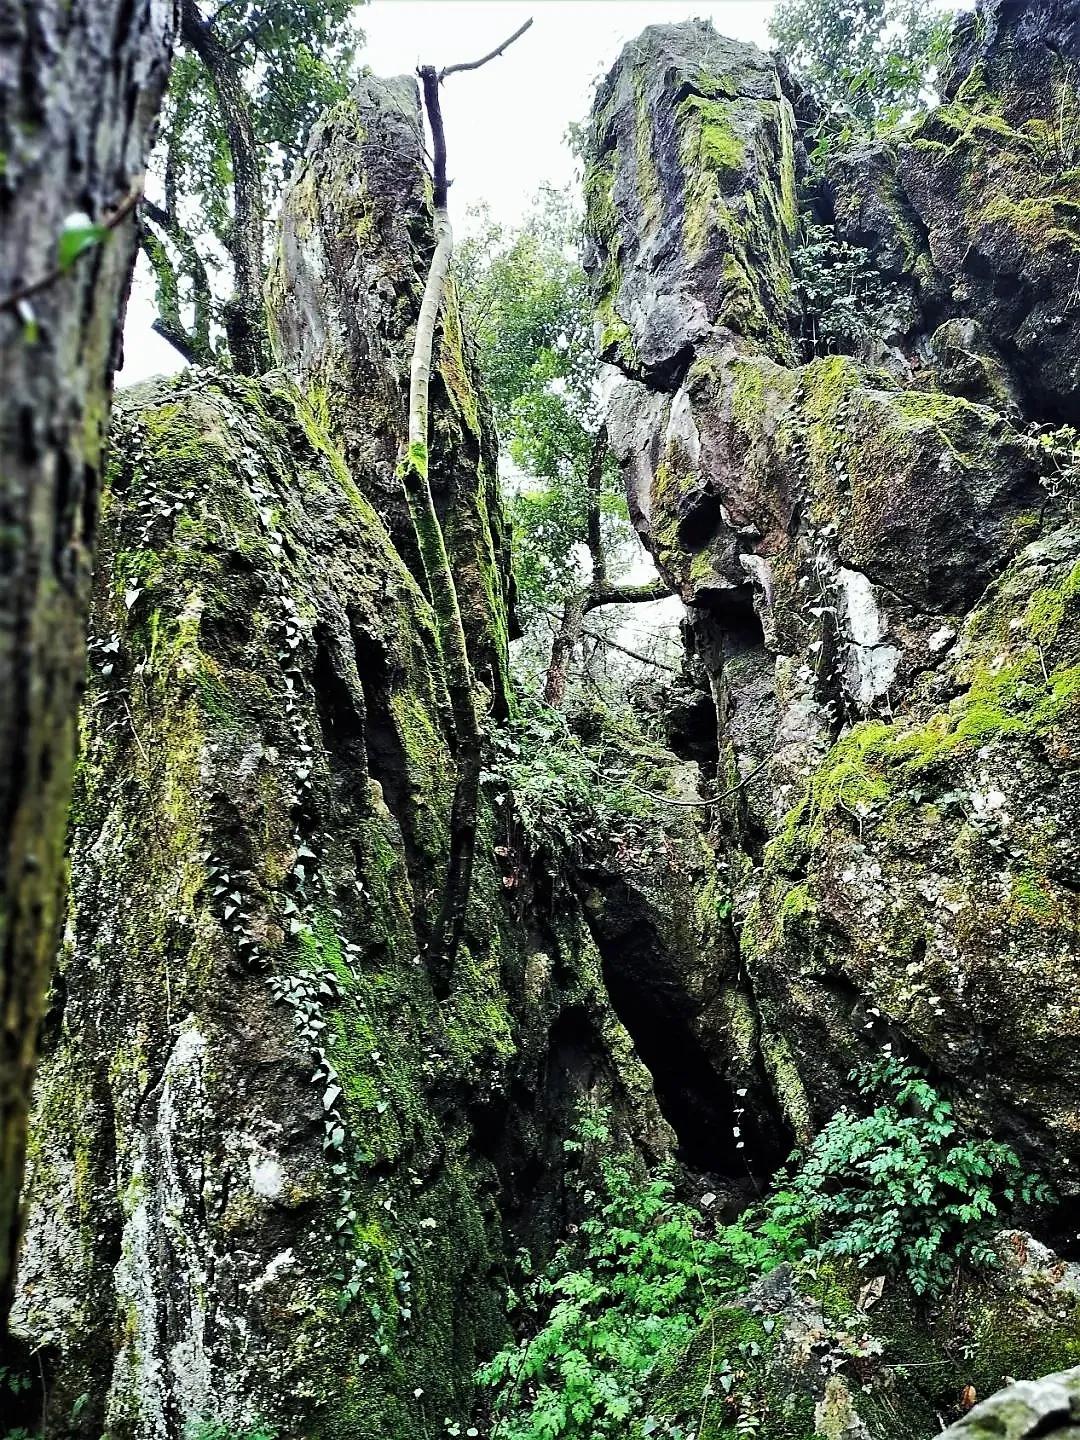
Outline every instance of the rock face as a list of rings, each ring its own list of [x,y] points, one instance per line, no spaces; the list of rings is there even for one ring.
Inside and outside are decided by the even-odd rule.
[[[1025,1440],[1031,1437],[1056,1437],[1060,1440],[1073,1440],[1080,1432],[1080,1366],[1067,1371],[1044,1377],[1037,1381],[1020,1382],[1004,1390],[970,1412],[966,1418],[943,1433],[941,1440]]]
[[[1071,304],[1080,253],[1080,194],[1075,149],[1080,31],[1072,4],[989,2],[960,23],[941,106],[884,141],[838,148],[808,171],[783,74],[755,48],[721,40],[702,21],[651,29],[626,49],[597,95],[586,186],[598,328],[606,355],[620,371],[608,421],[635,523],[666,577],[688,605],[691,662],[713,701],[719,777],[743,782],[716,828],[717,865],[730,877],[736,966],[721,938],[715,967],[738,978],[738,1021],[712,1037],[714,1051],[746,1052],[747,1109],[778,1144],[807,1137],[849,1095],[849,1069],[892,1044],[963,1095],[968,1122],[1010,1140],[1067,1196],[1080,1194],[1078,824],[1080,820],[1080,537],[1067,523],[1061,478],[1026,431],[1076,416],[1080,304]],[[843,280],[822,273],[809,224],[822,226],[844,258]],[[837,323],[858,273],[859,325]]]
[[[435,999],[423,952],[444,872],[455,765],[449,702],[430,604],[414,578],[391,479],[405,428],[402,370],[430,243],[414,87],[368,83],[325,122],[287,204],[272,296],[281,373],[254,382],[196,372],[128,394],[121,405],[93,609],[91,674],[72,832],[72,911],[45,1034],[16,1320],[48,1369],[47,1434],[123,1440],[179,1440],[193,1433],[252,1435],[263,1425],[292,1440],[376,1440],[444,1434],[444,1419],[468,1411],[474,1366],[505,1338],[504,1252],[515,1236],[539,1242],[562,1223],[561,1143],[579,1101],[609,1104],[638,1142],[662,1150],[668,1142],[644,1073],[605,1000],[598,956],[579,909],[536,903],[528,877],[508,890],[503,869],[515,863],[486,804],[471,908],[447,999]],[[450,303],[433,390],[437,485],[460,578],[477,673],[496,713],[504,711],[508,584],[491,435]],[[347,422],[343,396],[359,396],[359,417]]]
[[[679,1362],[658,1379],[651,1409],[670,1425],[694,1426],[702,1440],[724,1440],[749,1429],[778,1440],[823,1436],[828,1440],[927,1440],[938,1434],[944,1414],[952,1415],[995,1389],[1004,1376],[1062,1369],[1080,1359],[1080,1267],[1064,1264],[1025,1234],[1007,1231],[996,1238],[1001,1264],[996,1271],[970,1276],[938,1313],[921,1312],[903,1282],[868,1278],[851,1263],[833,1262],[808,1269],[782,1265],[753,1285],[739,1304],[717,1311]],[[1072,1437],[1061,1401],[1060,1375],[1043,1389],[1030,1383],[1016,1388],[1041,1398],[1023,1410],[1009,1390],[972,1411],[964,1423],[947,1432],[949,1439],[1039,1435],[1038,1418],[1054,1436],[1053,1418],[1062,1421],[1061,1434]],[[735,1358],[736,1380],[730,1388],[708,1385],[718,1356]]]

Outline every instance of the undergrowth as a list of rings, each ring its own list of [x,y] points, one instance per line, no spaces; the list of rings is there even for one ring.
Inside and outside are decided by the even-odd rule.
[[[848,1257],[873,1274],[903,1277],[926,1303],[942,1297],[960,1267],[975,1269],[997,1263],[991,1237],[1011,1206],[1050,1199],[1046,1186],[1025,1174],[1016,1152],[997,1141],[962,1134],[952,1105],[913,1067],[889,1056],[852,1074],[863,1104],[840,1110],[803,1153],[795,1153],[771,1194],[733,1223],[719,1225],[677,1196],[675,1169],[663,1165],[648,1177],[633,1156],[612,1150],[608,1128],[597,1119],[584,1120],[567,1148],[578,1160],[576,1187],[585,1218],[540,1276],[530,1280],[519,1304],[527,1334],[480,1369],[478,1380],[492,1394],[491,1440],[611,1440],[628,1435],[632,1424],[657,1427],[646,1412],[654,1377],[676,1365],[697,1332],[722,1306],[739,1305],[756,1279],[786,1260],[808,1270],[830,1256]],[[743,1357],[718,1355],[712,1384],[726,1388]]]
[[[518,718],[493,731],[483,781],[493,787],[496,807],[502,807],[528,854],[542,861],[553,874],[572,870],[590,844],[598,843],[609,852],[624,847],[641,848],[665,821],[654,793],[664,785],[671,758],[640,731],[628,731],[626,719],[617,729],[611,716],[601,710],[579,716],[574,726],[562,712],[533,699],[524,700]]]

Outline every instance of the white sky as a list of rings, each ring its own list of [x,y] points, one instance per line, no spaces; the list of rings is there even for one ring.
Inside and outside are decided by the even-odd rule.
[[[530,15],[534,26],[504,55],[478,71],[450,77],[444,87],[443,105],[452,188],[451,211],[459,222],[470,207],[486,200],[496,221],[515,224],[542,183],[571,184],[574,166],[563,141],[568,124],[586,117],[594,84],[614,62],[622,45],[648,24],[673,22],[696,16],[711,19],[720,33],[768,45],[766,26],[775,0],[517,0],[375,0],[357,13],[367,38],[360,59],[379,75],[412,72],[418,63],[448,64],[480,58],[507,37]],[[149,329],[155,313],[146,263],[140,258],[125,334],[125,364],[118,383],[127,384],[184,368],[179,355]]]

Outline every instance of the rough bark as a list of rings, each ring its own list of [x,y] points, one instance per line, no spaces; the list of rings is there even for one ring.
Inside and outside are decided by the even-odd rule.
[[[195,0],[182,0],[182,39],[207,67],[218,101],[232,159],[234,213],[229,249],[234,271],[234,294],[225,308],[225,329],[234,366],[243,375],[261,374],[267,364],[266,322],[262,294],[264,267],[263,233],[265,214],[259,153],[244,86],[239,71],[214,28],[203,16]]]
[[[71,783],[75,709],[84,666],[84,631],[104,441],[123,312],[137,240],[135,218],[128,216],[96,247],[21,307],[2,304],[51,268],[65,217],[80,210],[99,222],[139,187],[167,74],[176,21],[176,0],[8,0],[0,9],[0,147],[6,159],[0,186],[0,362],[3,392],[0,437],[0,1327],[7,1313],[18,1232],[18,1197],[41,1005],[57,938],[62,893],[64,824]]]
[[[212,297],[206,269],[191,238],[179,223],[173,206],[169,204],[164,208],[145,201],[142,208],[143,218],[159,228],[176,249],[180,260],[179,274],[165,243],[157,233],[144,224],[140,238],[141,247],[155,273],[157,314],[152,329],[174,347],[189,364],[209,363],[213,358],[210,331]],[[190,331],[183,321],[179,283],[181,276],[186,276],[192,284],[193,320]]]
[[[564,704],[569,674],[569,668],[575,649],[580,642],[583,630],[583,598],[579,592],[564,600],[559,625],[553,640],[543,696],[545,703],[557,709]]]

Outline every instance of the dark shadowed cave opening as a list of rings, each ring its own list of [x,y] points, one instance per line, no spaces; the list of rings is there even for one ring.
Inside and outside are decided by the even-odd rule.
[[[650,1072],[659,1109],[677,1136],[679,1159],[690,1169],[736,1180],[764,1182],[789,1154],[792,1139],[777,1110],[764,1125],[739,1103],[718,1059],[707,1050],[698,1027],[700,1008],[680,970],[680,958],[667,949],[640,897],[616,877],[591,875],[604,900],[596,904],[596,893],[584,899],[590,929],[601,955],[604,983],[615,1012],[629,1034],[641,1061]]]

